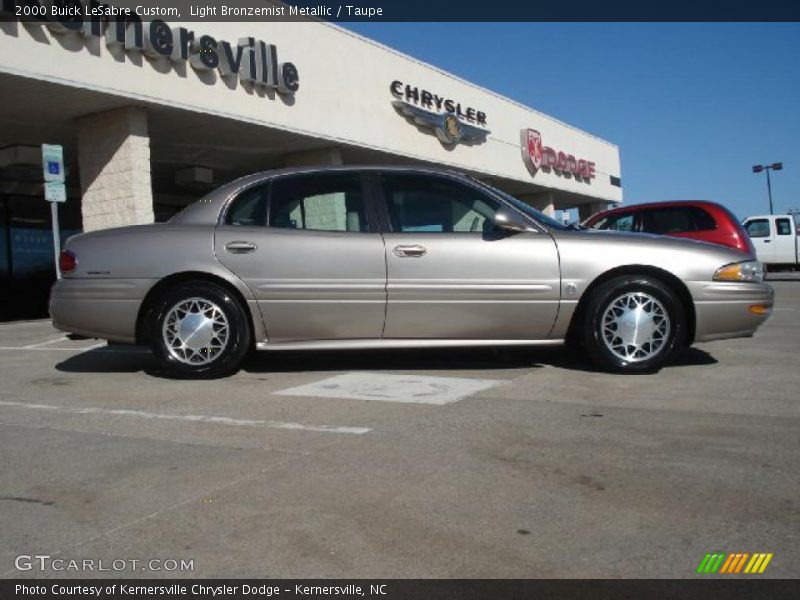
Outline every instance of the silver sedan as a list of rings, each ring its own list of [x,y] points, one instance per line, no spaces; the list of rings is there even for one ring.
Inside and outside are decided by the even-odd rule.
[[[669,360],[677,350],[696,341],[751,336],[772,311],[773,292],[755,258],[724,247],[666,237],[568,229],[513,197],[462,174],[431,169],[370,166],[280,170],[245,177],[224,186],[183,210],[166,223],[103,230],[70,237],[60,259],[64,277],[53,287],[50,308],[54,326],[65,331],[124,343],[149,344],[163,367],[177,377],[217,377],[235,371],[249,350],[293,350],[569,344],[582,349],[601,367],[616,372],[653,371]]]

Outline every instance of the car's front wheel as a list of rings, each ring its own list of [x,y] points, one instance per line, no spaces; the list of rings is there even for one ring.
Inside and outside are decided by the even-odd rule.
[[[178,377],[211,378],[228,375],[237,369],[250,347],[250,332],[245,311],[238,300],[222,288],[212,283],[200,281],[191,281],[176,285],[165,293],[158,304],[152,323],[151,338],[154,353],[160,364],[170,375]]]
[[[583,330],[584,344],[591,358],[602,367],[615,372],[651,372],[663,366],[686,341],[686,321],[685,312],[680,300],[672,289],[659,280],[648,276],[621,276],[604,283],[594,290],[588,300]]]

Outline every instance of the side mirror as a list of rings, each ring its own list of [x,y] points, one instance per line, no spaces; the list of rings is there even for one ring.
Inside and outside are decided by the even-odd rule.
[[[501,209],[494,214],[494,224],[498,229],[509,232],[518,233],[529,231],[530,227],[526,224],[517,216],[504,209]]]

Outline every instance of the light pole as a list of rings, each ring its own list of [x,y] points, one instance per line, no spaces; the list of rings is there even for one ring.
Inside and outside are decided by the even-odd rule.
[[[753,173],[759,173],[765,170],[767,177],[767,184],[769,200],[770,212],[771,215],[774,214],[773,207],[772,197],[771,193],[770,170],[782,170],[783,166],[781,162],[777,162],[770,165],[756,165],[752,167]]]

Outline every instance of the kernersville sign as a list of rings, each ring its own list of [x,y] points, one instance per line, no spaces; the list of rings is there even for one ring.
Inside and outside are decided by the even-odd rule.
[[[172,27],[162,20],[143,21],[135,12],[99,3],[95,0],[84,3],[77,0],[67,0],[54,3],[37,0],[1,0],[0,12],[14,16],[30,26],[43,25],[56,35],[80,35],[86,38],[104,38],[108,48],[119,48],[129,53],[141,53],[152,60],[163,59],[175,63],[186,61],[197,71],[218,70],[222,77],[237,77],[243,83],[258,87],[272,88],[283,94],[293,94],[299,89],[299,72],[292,62],[279,62],[277,48],[273,45],[251,37],[241,37],[235,45],[208,35],[198,34],[184,27]]]

